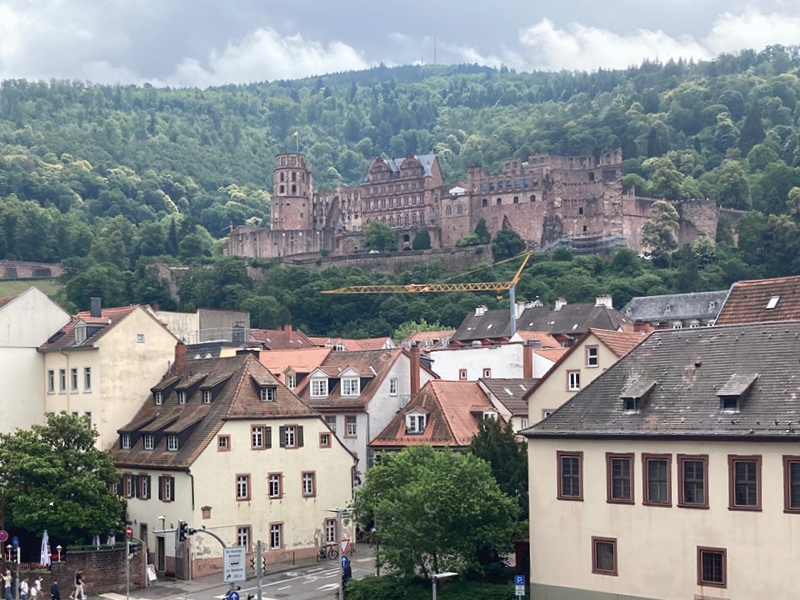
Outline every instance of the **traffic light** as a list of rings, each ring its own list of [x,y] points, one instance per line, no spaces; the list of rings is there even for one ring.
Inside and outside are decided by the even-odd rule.
[[[187,539],[188,531],[188,524],[184,521],[180,521],[178,531],[178,538],[179,542],[183,542]]]
[[[255,556],[251,558],[251,568],[254,570],[258,569],[257,568],[257,561],[256,563],[257,557]],[[265,572],[266,568],[266,559],[262,555],[261,560],[261,569],[262,573]]]

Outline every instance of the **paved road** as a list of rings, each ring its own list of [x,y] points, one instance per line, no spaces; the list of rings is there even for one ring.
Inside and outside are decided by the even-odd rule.
[[[330,561],[296,569],[288,572],[264,576],[262,587],[262,600],[302,600],[333,599],[338,588],[339,575],[338,561]],[[222,600],[229,586],[222,584],[218,587],[202,591],[168,596],[152,593],[158,588],[149,588],[149,597],[157,597],[161,600]],[[354,578],[360,578],[374,572],[372,556],[367,556],[352,559],[351,565]],[[252,579],[241,583],[239,592],[242,600],[247,600],[247,594],[256,594],[256,580]],[[147,592],[142,590],[143,598]]]

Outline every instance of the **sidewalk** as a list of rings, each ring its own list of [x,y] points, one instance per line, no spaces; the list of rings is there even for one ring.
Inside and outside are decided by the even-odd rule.
[[[140,600],[166,600],[177,596],[189,597],[201,592],[227,585],[222,580],[222,572],[190,580],[168,579],[161,575],[158,581],[146,588],[136,589],[131,589],[130,597]],[[318,564],[315,558],[297,560],[294,565],[290,562],[267,565],[264,571],[264,576],[291,571]],[[93,597],[108,600],[125,600],[125,594],[105,593]],[[245,582],[237,582],[236,586],[247,587],[253,587],[257,581],[254,574]]]

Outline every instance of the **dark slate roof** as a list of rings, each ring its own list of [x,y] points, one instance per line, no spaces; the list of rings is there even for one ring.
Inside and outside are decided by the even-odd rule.
[[[765,437],[800,440],[800,374],[797,349],[800,345],[800,322],[766,323],[707,328],[656,331],[541,423],[522,431],[529,437],[634,437],[648,436],[740,438],[751,439]],[[652,382],[656,382],[638,413],[624,413],[621,398],[645,392]],[[742,392],[739,412],[721,412],[720,394]]]
[[[586,303],[568,304],[557,310],[551,307],[537,306],[526,308],[517,320],[517,331],[535,331],[544,332],[554,335],[581,335],[590,328],[615,330],[623,326],[632,325],[632,321],[616,310],[605,306]],[[488,310],[480,317],[473,311],[466,317],[453,337],[453,341],[466,342],[477,340],[507,338],[511,336],[509,309]]]
[[[772,279],[741,281],[733,284],[717,320],[717,324],[724,325],[746,323],[800,320],[800,276],[794,276]],[[776,304],[773,308],[767,308],[772,297],[778,297]]]
[[[523,398],[526,393],[540,380],[538,379],[522,378],[482,378],[478,380],[482,386],[510,411],[513,416],[528,414],[528,404]]]
[[[670,320],[697,319],[712,320],[716,318],[728,294],[728,290],[680,294],[675,294],[633,298],[622,310],[622,314],[631,319],[636,323],[643,323]]]
[[[178,381],[164,398],[162,405],[155,405],[152,395],[148,397],[137,415],[120,432],[132,433],[132,446],[131,450],[122,450],[118,439],[112,449],[112,456],[117,466],[148,467],[175,469],[188,468],[214,438],[226,420],[241,419],[264,421],[275,418],[294,417],[321,417],[284,386],[251,354],[225,358],[189,360],[184,371],[166,379],[169,386]],[[261,403],[258,384],[276,387],[276,402]],[[169,433],[179,433],[179,451],[167,452],[165,438],[159,436]],[[177,391],[185,387],[187,382],[195,386],[185,405],[178,404]],[[156,445],[153,451],[143,450],[142,433],[156,433]],[[202,391],[206,383],[222,387],[213,388],[213,400],[210,405],[202,403]],[[161,384],[152,389],[162,389],[167,386]]]
[[[423,155],[414,155],[414,158],[420,162],[423,168],[423,176],[426,177],[432,176],[432,168],[437,156],[436,154],[425,154]],[[400,169],[406,157],[400,158],[392,158],[384,160],[385,164],[389,167],[393,178],[399,177]],[[377,159],[373,159],[371,162],[364,179],[364,183],[370,183],[370,172]]]
[[[94,347],[95,343],[113,328],[117,324],[140,307],[140,305],[131,305],[124,307],[102,309],[100,318],[92,318],[89,311],[80,312],[66,325],[49,339],[38,350],[43,351],[57,351],[62,349],[81,348],[89,348]],[[79,320],[98,328],[95,332],[80,344],[75,343],[75,325]],[[152,314],[148,311],[143,311],[149,316],[155,320]]]

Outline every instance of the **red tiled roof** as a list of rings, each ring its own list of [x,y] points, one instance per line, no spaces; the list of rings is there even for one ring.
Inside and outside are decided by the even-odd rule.
[[[409,446],[427,444],[437,447],[451,446],[455,448],[468,446],[478,430],[478,422],[473,412],[489,409],[495,410],[477,382],[461,381],[430,380],[420,391],[369,445],[378,448],[398,448]],[[421,434],[406,434],[405,415],[417,407],[428,413],[425,431]]]
[[[596,329],[589,330],[593,334],[619,358],[623,356],[644,340],[646,336],[639,332],[634,333],[628,332],[617,332],[608,330]]]
[[[534,353],[535,353],[555,363],[568,351],[568,348],[562,348],[561,347],[557,348],[534,349]]]
[[[282,375],[285,370],[290,367],[299,373],[309,373],[313,371],[322,364],[328,354],[333,351],[329,348],[320,348],[315,347],[310,348],[287,350],[275,350],[263,351],[259,353],[259,361],[266,367],[276,376],[282,379]]]
[[[386,337],[365,339],[349,339],[333,337],[309,337],[308,339],[314,344],[319,347],[325,347],[329,342],[334,349],[341,343],[344,345],[344,351],[354,351],[377,350],[383,349],[387,341],[391,342],[391,338]]]
[[[556,348],[561,348],[561,344],[553,336],[546,332],[526,331],[517,331],[516,335],[517,335],[524,341],[537,340],[541,342],[541,349]]]
[[[317,345],[300,330],[292,331],[288,333],[285,329],[274,330],[264,329],[250,329],[250,341],[258,342],[262,344],[269,350],[293,350],[307,348],[312,348]]]
[[[800,276],[793,276],[780,278],[742,281],[733,284],[716,320],[716,325],[729,325],[751,323],[800,320]],[[778,297],[774,308],[767,308],[773,297]]]
[[[100,318],[93,318],[89,311],[79,312],[72,320],[40,347],[41,351],[48,351],[61,349],[90,347],[112,329],[118,323],[136,310],[142,308],[139,304],[123,307],[102,309]],[[78,319],[92,325],[105,325],[81,344],[75,344],[74,326]],[[157,321],[149,312],[145,311],[150,317]]]

